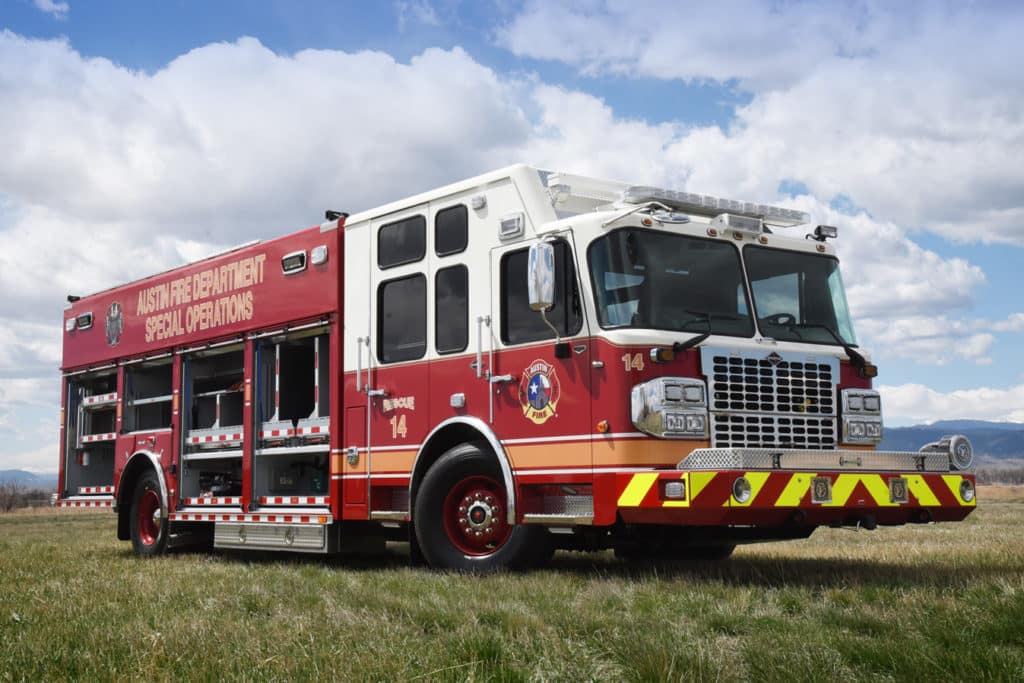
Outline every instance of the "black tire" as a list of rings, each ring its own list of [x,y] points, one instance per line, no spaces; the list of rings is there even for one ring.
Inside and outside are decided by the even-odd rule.
[[[469,443],[454,447],[441,456],[429,469],[418,491],[414,506],[414,520],[416,536],[423,555],[431,567],[472,572],[487,572],[505,569],[524,569],[534,565],[550,554],[550,540],[545,529],[527,525],[507,525],[505,504],[507,499],[502,472],[496,459],[484,443]]]
[[[161,493],[160,484],[155,473],[150,469],[140,477],[133,493],[129,521],[133,550],[136,555],[144,557],[154,557],[163,554],[167,547],[169,523],[161,518],[161,510],[166,504]]]

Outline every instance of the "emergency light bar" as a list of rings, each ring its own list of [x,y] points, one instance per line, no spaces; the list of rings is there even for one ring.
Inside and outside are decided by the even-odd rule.
[[[659,202],[674,209],[712,216],[725,213],[752,218],[761,219],[766,223],[786,227],[809,223],[810,218],[809,214],[797,210],[720,198],[692,193],[669,190],[647,186],[630,186],[623,193],[622,199],[623,203],[640,205],[651,202]]]

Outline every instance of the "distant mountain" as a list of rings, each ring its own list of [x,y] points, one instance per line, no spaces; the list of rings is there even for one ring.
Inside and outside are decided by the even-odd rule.
[[[879,446],[879,450],[917,450],[925,444],[937,441],[947,434],[963,434],[970,440],[976,454],[980,456],[988,456],[995,459],[1024,459],[1024,424],[973,420],[947,420],[928,425],[920,425],[908,427],[885,427],[883,440]]]
[[[0,470],[0,484],[12,483],[20,487],[27,488],[56,489],[57,485],[57,473],[37,474],[22,470]]]

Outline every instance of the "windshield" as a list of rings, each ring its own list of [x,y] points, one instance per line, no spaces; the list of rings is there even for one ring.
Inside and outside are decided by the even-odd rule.
[[[763,335],[778,340],[828,344],[836,344],[835,334],[848,344],[856,345],[855,339],[837,259],[809,253],[782,251],[747,245],[744,254],[760,330]]]
[[[730,243],[667,233],[634,229],[620,229],[594,241],[588,251],[592,279],[600,324],[606,328],[651,328],[691,333],[709,332],[735,336],[752,336],[754,330],[745,293],[738,250]]]

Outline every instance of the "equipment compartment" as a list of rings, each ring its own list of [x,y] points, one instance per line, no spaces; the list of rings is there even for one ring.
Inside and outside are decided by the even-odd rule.
[[[117,369],[111,368],[105,370],[69,377],[65,413],[67,421],[66,442],[64,449],[65,473],[61,498],[76,496],[80,487],[104,487],[113,485],[114,459],[114,445],[117,435]]]
[[[254,460],[254,498],[262,504],[288,504],[277,499],[284,497],[290,500],[322,497],[328,494],[329,472],[328,464],[330,423],[329,412],[329,337],[321,327],[290,335],[277,335],[264,339],[256,348],[256,418],[259,426],[258,443]]]

